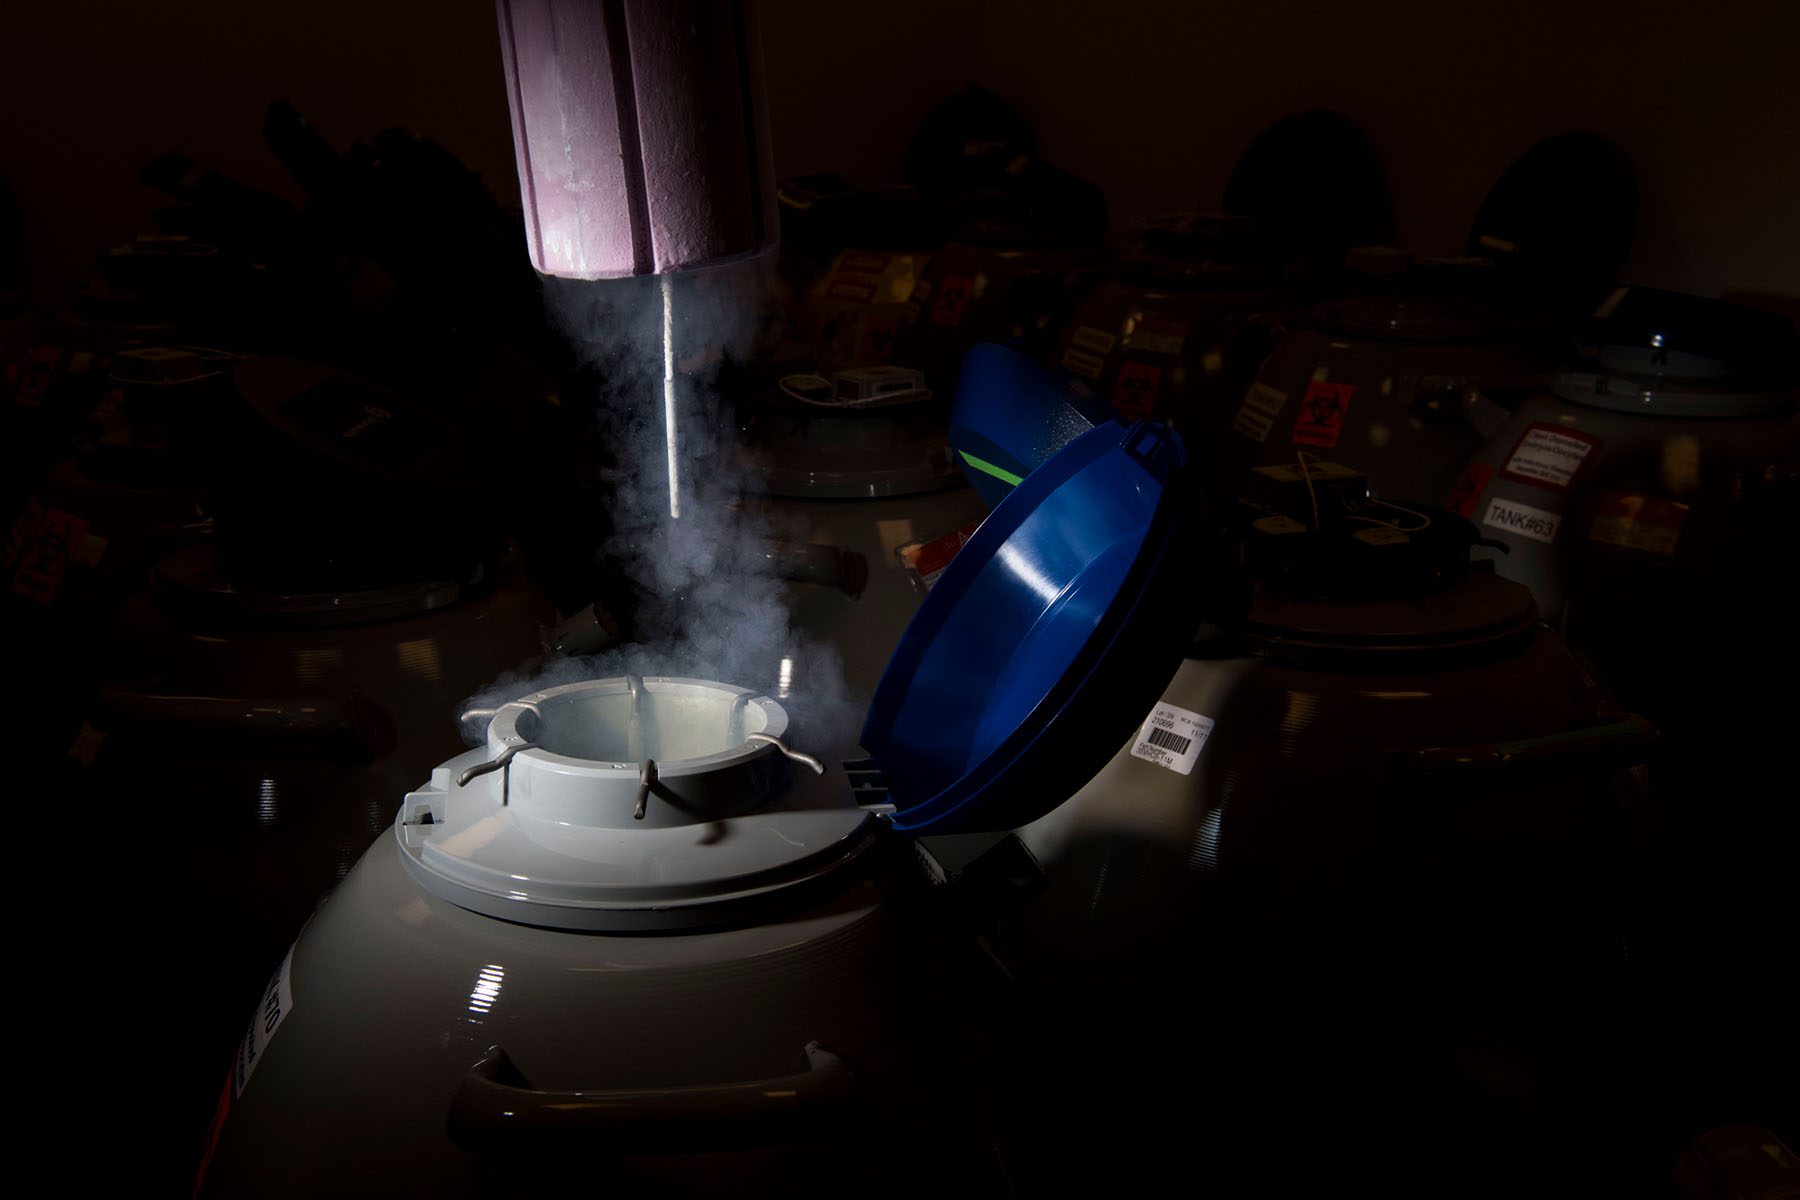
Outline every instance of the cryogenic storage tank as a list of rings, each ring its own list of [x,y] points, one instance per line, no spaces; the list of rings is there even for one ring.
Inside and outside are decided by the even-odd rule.
[[[1090,774],[1173,668],[1161,622],[1181,593],[1187,478],[1181,445],[1158,428],[1105,426],[1078,440],[1020,491],[1005,520],[977,530],[954,594],[934,604],[974,620],[908,669],[917,686],[889,694],[887,745],[931,720],[951,756],[898,752],[882,759],[897,787],[881,792],[882,771],[810,761],[782,744],[805,745],[776,700],[711,681],[624,677],[549,689],[501,707],[482,748],[449,761],[406,798],[396,822],[309,923],[258,1008],[222,1100],[205,1195],[315,1194],[326,1187],[510,1195],[602,1179],[631,1192],[902,1195],[1030,1190],[1036,1105],[1016,1095],[970,978],[919,908],[912,847],[878,833],[879,817],[910,833],[1010,827],[1063,799],[1062,779]],[[956,719],[981,694],[940,691],[952,675],[977,683],[996,670],[1014,680],[978,723]],[[1012,588],[1007,563],[1026,546],[1067,548],[1038,572],[1043,589]],[[930,1123],[896,1156],[891,1137],[925,1111]],[[972,585],[999,605],[960,604]],[[1082,606],[1055,603],[1058,592],[1087,595]]]
[[[1549,619],[1561,625],[1584,603],[1574,584],[1578,577],[1600,588],[1610,573],[1644,573],[1662,581],[1650,594],[1670,588],[1718,590],[1741,528],[1753,516],[1759,492],[1780,493],[1778,474],[1800,460],[1800,436],[1790,385],[1795,330],[1786,319],[1720,302],[1635,287],[1617,291],[1597,313],[1585,361],[1557,372],[1548,387],[1528,398],[1474,457],[1456,484],[1450,502],[1506,548],[1492,555],[1502,573],[1529,586]]]
[[[855,776],[787,751],[787,714],[773,699],[708,680],[627,677],[583,682],[525,696],[497,710],[484,746],[448,761],[406,798],[398,820],[311,920],[270,984],[225,1089],[203,1195],[317,1195],[321,1190],[515,1196],[598,1182],[628,1194],[889,1195],[1006,1193],[1024,1182],[1004,1071],[974,1005],[975,984],[921,911],[908,858],[878,844],[875,816],[860,805]],[[902,1153],[891,1139],[915,1128]]]
[[[1492,295],[1494,268],[1483,260],[1415,261],[1400,252],[1372,249],[1352,253],[1351,269],[1363,278],[1362,294],[1322,306],[1313,322],[1282,337],[1239,402],[1218,413],[1221,494],[1236,495],[1256,467],[1312,460],[1339,462],[1367,476],[1376,493],[1397,497],[1441,497],[1482,441],[1485,430],[1506,415],[1498,401],[1546,379],[1553,361],[1520,336]]]

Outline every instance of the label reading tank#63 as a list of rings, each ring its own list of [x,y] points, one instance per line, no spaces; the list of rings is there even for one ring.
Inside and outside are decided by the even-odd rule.
[[[1523,538],[1546,544],[1554,543],[1561,520],[1560,514],[1494,496],[1490,501],[1483,524]]]
[[[293,951],[291,947],[271,980],[238,1048],[233,1070],[233,1095],[239,1096],[276,1031],[293,1007],[290,979]]]
[[[1132,755],[1185,775],[1190,774],[1197,758],[1214,726],[1212,718],[1159,701],[1144,723],[1131,749]]]

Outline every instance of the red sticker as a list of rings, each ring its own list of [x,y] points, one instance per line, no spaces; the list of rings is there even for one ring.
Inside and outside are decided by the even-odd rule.
[[[63,353],[59,347],[39,346],[34,349],[23,365],[15,395],[15,403],[24,406],[39,406],[49,387],[51,379]]]
[[[51,603],[59,587],[67,567],[72,549],[87,535],[88,522],[61,510],[49,510],[18,565],[11,590],[46,605]]]
[[[960,324],[971,298],[973,281],[970,277],[948,276],[942,281],[928,319],[934,324],[953,326]]]
[[[918,576],[921,583],[928,589],[980,526],[978,520],[926,542],[902,547],[899,552],[902,560]]]
[[[228,1071],[222,1091],[213,1116],[209,1125],[204,1152],[196,1173],[192,1196],[197,1198],[200,1194],[211,1162],[214,1157],[222,1131],[232,1103],[233,1081],[232,1072]]]
[[[1314,380],[1309,383],[1300,408],[1292,439],[1294,443],[1329,448],[1336,447],[1342,431],[1350,399],[1355,389],[1353,385]]]
[[[1153,410],[1160,382],[1160,368],[1142,363],[1127,362],[1122,364],[1111,403],[1113,409],[1123,415],[1135,419],[1147,418]]]
[[[865,319],[857,356],[857,360],[862,362],[885,363],[891,362],[895,344],[899,331],[901,316],[899,309],[894,307],[885,307],[870,310]]]
[[[1480,462],[1472,462],[1464,470],[1450,491],[1446,504],[1447,508],[1465,518],[1472,518],[1482,494],[1496,473],[1493,466]]]

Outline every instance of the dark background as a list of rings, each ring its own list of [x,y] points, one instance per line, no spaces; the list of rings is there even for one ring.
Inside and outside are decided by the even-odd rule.
[[[1397,208],[1400,244],[1423,253],[1457,253],[1480,198],[1506,164],[1540,136],[1585,127],[1615,137],[1639,167],[1643,197],[1641,233],[1626,279],[1698,292],[1800,293],[1800,84],[1800,13],[1789,0],[1530,0],[1484,5],[1428,0],[1206,0],[1190,3],[1059,0],[764,0],[764,22],[776,164],[782,175],[839,168],[871,181],[897,180],[907,139],[931,105],[972,82],[1009,97],[1037,127],[1044,157],[1105,187],[1117,231],[1162,210],[1215,206],[1230,164],[1258,130],[1285,113],[1321,106],[1341,110],[1366,130],[1385,160]],[[259,138],[263,108],[272,97],[289,97],[340,150],[396,123],[439,140],[477,170],[505,203],[518,200],[493,6],[478,0],[334,0],[141,4],[67,1],[0,5],[0,170],[22,197],[30,243],[31,295],[41,309],[62,301],[106,241],[146,229],[157,197],[135,180],[140,164],[174,147],[220,171],[299,198]]]

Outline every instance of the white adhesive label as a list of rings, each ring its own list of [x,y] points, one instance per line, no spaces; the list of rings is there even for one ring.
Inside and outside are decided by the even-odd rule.
[[[1249,389],[1234,421],[1234,431],[1259,443],[1265,441],[1274,424],[1274,419],[1285,404],[1286,393],[1261,383],[1253,383]]]
[[[1212,718],[1159,701],[1144,723],[1131,750],[1132,755],[1184,775],[1190,774],[1197,758],[1214,726]]]
[[[1546,544],[1554,542],[1562,518],[1559,514],[1495,497],[1490,503],[1482,524],[1531,540]]]
[[[1090,380],[1098,380],[1104,368],[1104,358],[1073,348],[1066,351],[1061,361],[1064,367]]]
[[[1596,444],[1593,438],[1563,432],[1548,426],[1537,425],[1529,428],[1514,449],[1504,468],[1504,473],[1519,479],[1561,489],[1570,483]]]
[[[1111,352],[1117,341],[1116,336],[1103,330],[1090,326],[1079,326],[1070,338],[1072,346],[1103,356]]]
[[[265,989],[262,1001],[252,1018],[238,1049],[233,1069],[233,1098],[241,1096],[242,1091],[276,1031],[293,1007],[290,979],[292,954],[291,948]]]
[[[1164,332],[1155,332],[1139,330],[1134,332],[1127,340],[1132,349],[1172,357],[1179,357],[1185,345],[1185,336]]]

